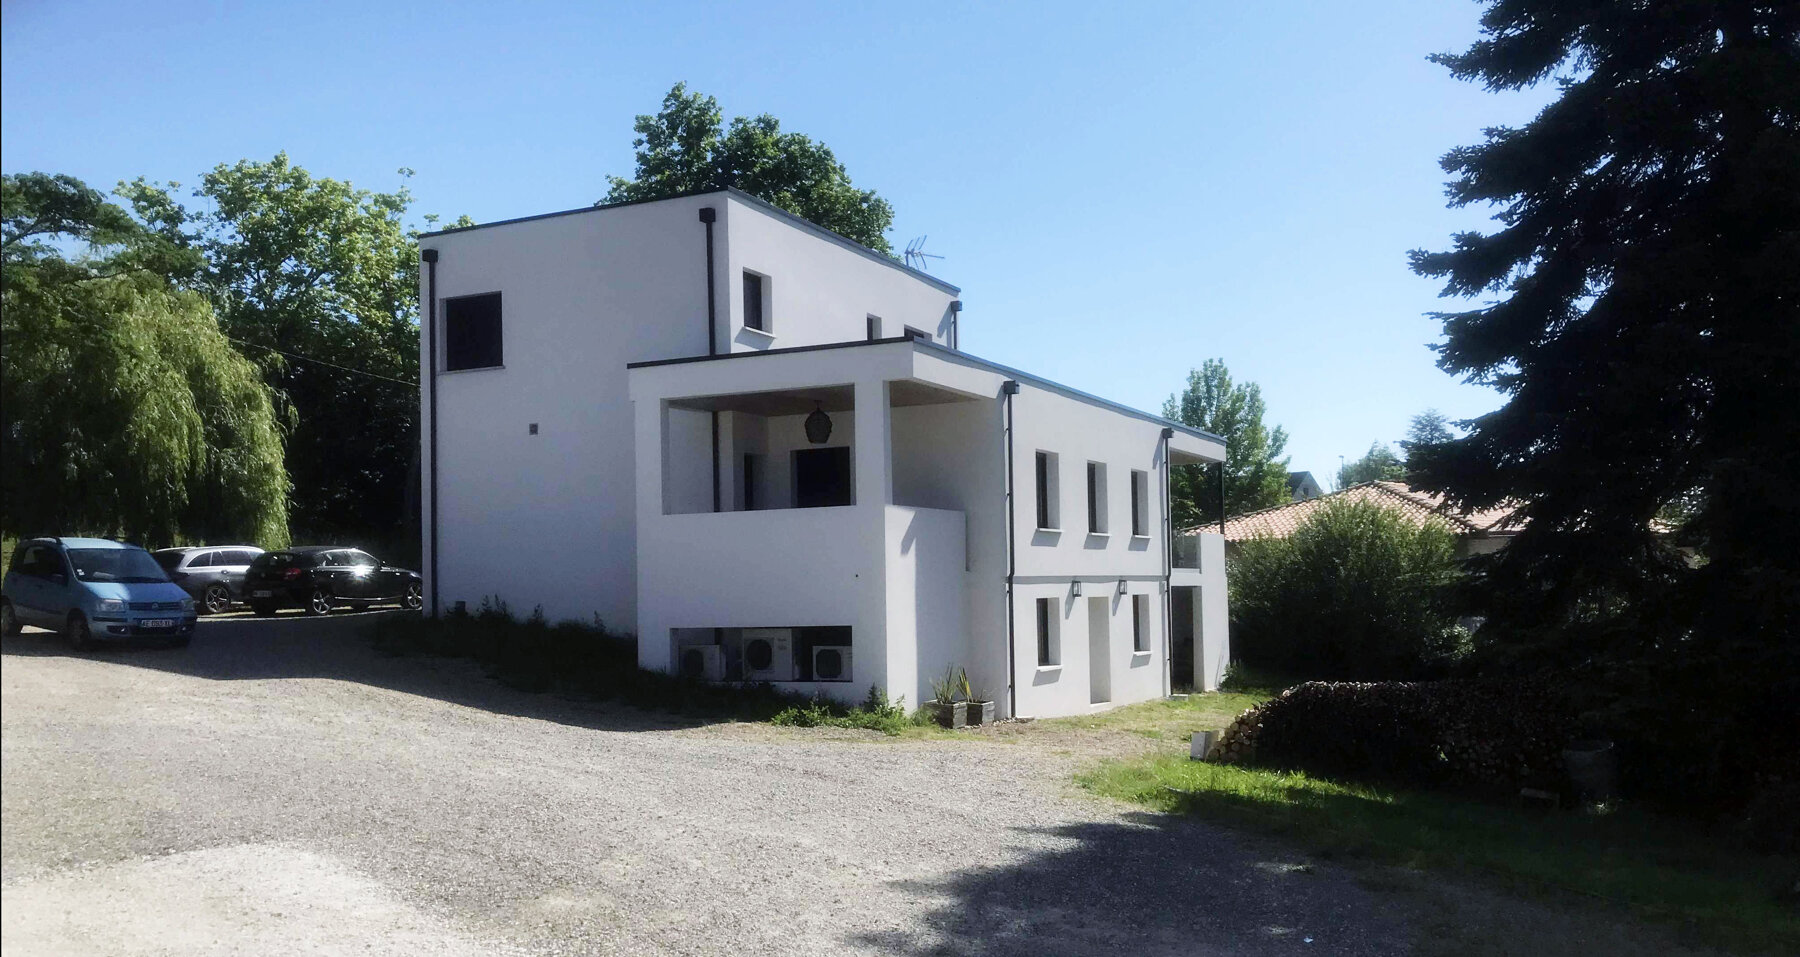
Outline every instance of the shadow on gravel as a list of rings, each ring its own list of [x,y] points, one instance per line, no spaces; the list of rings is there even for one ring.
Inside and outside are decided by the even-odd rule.
[[[187,648],[111,644],[91,652],[74,652],[54,633],[33,630],[0,640],[0,653],[8,657],[71,657],[221,681],[296,678],[336,679],[421,696],[490,712],[598,730],[649,731],[698,727],[708,722],[692,717],[647,711],[616,704],[521,691],[494,680],[473,663],[457,659],[382,654],[372,646],[366,631],[384,620],[413,613],[395,610],[354,612],[342,611],[318,619],[297,612],[269,618],[230,616],[202,618]]]
[[[950,900],[927,919],[928,940],[908,930],[852,935],[853,942],[883,953],[991,957],[1000,955],[1325,954],[1390,954],[1410,951],[1412,943],[1408,920],[1335,869],[1314,870],[1290,852],[1264,848],[1225,829],[1170,815],[1134,813],[1119,821],[1069,825],[1040,832],[1069,843],[1067,849],[1039,854],[1012,866],[982,867],[976,861],[965,871],[944,881],[904,882],[896,886],[911,895]]]

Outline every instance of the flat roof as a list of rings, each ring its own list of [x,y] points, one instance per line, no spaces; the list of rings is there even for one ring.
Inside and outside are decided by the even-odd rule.
[[[421,234],[419,240],[447,235],[550,218],[580,214],[722,193],[778,217],[862,256],[905,273],[955,295],[960,295],[960,288],[918,269],[911,267],[889,255],[881,253],[842,235],[735,187],[719,187],[663,197],[588,206],[460,227],[451,227]]]
[[[1055,392],[1183,432],[1189,435],[1227,444],[1223,437],[1155,415],[1034,375],[930,341],[909,336],[870,339],[763,350],[733,352],[627,363],[627,370],[632,369],[746,358],[757,356],[781,355],[910,342],[915,346],[940,353],[949,358],[970,363],[1011,378],[1027,381]]]

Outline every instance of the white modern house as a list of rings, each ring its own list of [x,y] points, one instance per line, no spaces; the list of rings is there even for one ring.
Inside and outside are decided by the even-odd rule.
[[[960,302],[956,288],[734,189],[663,200],[588,208],[422,236],[422,379],[426,604],[434,612],[498,597],[512,609],[636,630],[640,664],[725,681],[760,681],[852,701],[876,685],[912,706],[930,698],[929,678],[961,666],[1006,716],[1068,715],[1161,696],[1178,687],[1215,688],[1227,660],[1223,538],[1207,532],[1172,533],[1167,505],[1169,467],[1222,461],[1221,439],[959,351]]]

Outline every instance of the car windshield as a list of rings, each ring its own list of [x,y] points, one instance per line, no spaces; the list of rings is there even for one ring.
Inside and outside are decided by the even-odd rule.
[[[183,552],[175,551],[161,551],[153,553],[154,561],[167,572],[173,572],[179,564],[183,556]]]
[[[144,550],[136,548],[78,549],[68,549],[68,556],[78,578],[83,581],[94,582],[148,583],[169,581],[168,576],[155,560]]]

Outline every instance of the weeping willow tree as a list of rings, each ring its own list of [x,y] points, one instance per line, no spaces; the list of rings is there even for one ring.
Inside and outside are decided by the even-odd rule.
[[[0,312],[0,522],[10,534],[83,533],[124,536],[153,546],[188,541],[248,541],[272,547],[286,544],[288,486],[275,407],[258,371],[222,334],[207,300],[168,283],[165,257],[178,255],[135,227],[124,211],[73,178],[31,174],[4,177],[3,308]],[[86,244],[89,254],[68,258],[63,250]]]

